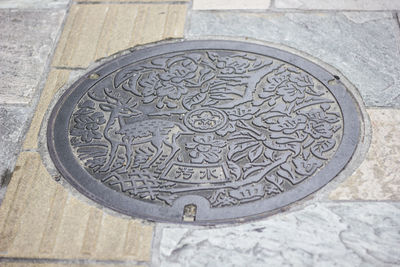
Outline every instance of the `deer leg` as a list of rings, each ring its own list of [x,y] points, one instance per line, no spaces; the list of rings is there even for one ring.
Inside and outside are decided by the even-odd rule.
[[[116,153],[119,146],[118,144],[111,144],[111,150],[109,155],[109,159],[107,163],[99,170],[101,171],[108,171],[111,167],[115,159]]]
[[[126,155],[126,162],[124,168],[126,170],[128,169],[131,163],[132,159],[133,150],[132,149],[132,143],[134,143],[130,140],[129,142],[125,143],[125,147]]]
[[[169,162],[170,161],[171,161],[176,154],[180,149],[179,146],[176,145],[176,140],[179,136],[181,134],[177,133],[179,134],[173,134],[172,137],[171,143],[166,143],[168,142],[164,141],[165,144],[171,148],[171,152],[170,154],[158,168],[160,169],[164,169]]]
[[[158,158],[159,158],[163,151],[162,150],[162,142],[158,140],[154,140],[150,143],[156,148],[156,152],[153,156],[152,159],[145,164],[144,163],[143,168],[150,168],[153,163],[155,163]]]

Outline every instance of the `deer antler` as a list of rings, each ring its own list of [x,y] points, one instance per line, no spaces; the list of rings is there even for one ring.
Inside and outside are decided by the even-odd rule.
[[[116,96],[113,96],[112,94],[112,90],[107,88],[104,88],[104,92],[107,98],[106,101],[110,104],[121,104],[121,100]]]
[[[121,103],[119,98],[116,96],[112,95],[112,91],[110,89],[106,88],[104,88],[103,91],[105,95],[105,97],[96,95],[96,93],[92,91],[89,91],[88,94],[92,99],[102,102],[106,102],[110,104],[116,105]]]
[[[94,93],[96,92],[90,91],[89,90],[88,94],[92,99],[102,102],[106,101],[105,100],[103,97],[99,97]]]

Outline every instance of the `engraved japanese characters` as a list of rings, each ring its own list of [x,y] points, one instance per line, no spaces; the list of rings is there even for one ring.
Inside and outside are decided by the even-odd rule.
[[[132,198],[160,205],[170,205],[181,196],[194,194],[206,198],[212,208],[233,206],[262,199],[270,198],[292,189],[314,175],[327,164],[336,151],[343,136],[343,120],[340,107],[333,95],[320,81],[303,70],[286,62],[263,55],[229,50],[205,50],[200,49],[184,52],[171,52],[127,65],[101,79],[85,93],[76,106],[69,122],[69,141],[76,158],[97,181]]]

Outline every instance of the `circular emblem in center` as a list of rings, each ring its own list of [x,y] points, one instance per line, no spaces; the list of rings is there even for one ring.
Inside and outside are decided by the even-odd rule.
[[[194,110],[190,112],[186,115],[184,120],[185,124],[189,129],[200,132],[213,132],[220,129],[225,126],[227,120],[227,116],[221,111],[217,109],[213,108],[199,108],[201,109]]]

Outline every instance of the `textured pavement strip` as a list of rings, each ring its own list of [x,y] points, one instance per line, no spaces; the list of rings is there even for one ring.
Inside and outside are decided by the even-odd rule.
[[[150,257],[150,249],[152,237],[152,225],[143,224],[136,220],[111,215],[76,198],[61,185],[55,182],[43,165],[39,154],[35,152],[22,152],[17,163],[18,168],[14,173],[13,177],[8,187],[6,196],[0,209],[0,252],[2,257],[13,258],[79,259],[114,260],[122,261],[127,260],[140,262],[148,261]]]
[[[59,42],[53,62],[53,66],[62,67],[80,67],[85,68],[92,62],[97,59],[111,55],[117,52],[139,44],[153,42],[168,38],[175,38],[183,36],[183,27],[185,20],[187,5],[183,4],[107,4],[90,5],[86,4],[74,4],[71,8],[64,30]]]

